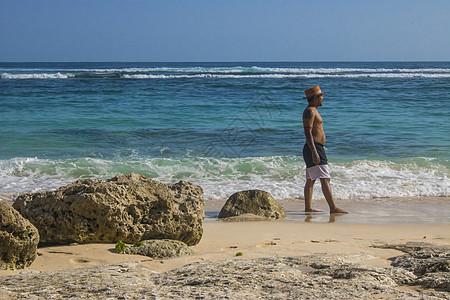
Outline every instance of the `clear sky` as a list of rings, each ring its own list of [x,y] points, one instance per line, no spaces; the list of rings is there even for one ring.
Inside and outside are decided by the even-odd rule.
[[[0,61],[181,61],[385,61],[450,61],[450,0],[299,0],[295,1],[271,0],[129,0],[0,0]]]

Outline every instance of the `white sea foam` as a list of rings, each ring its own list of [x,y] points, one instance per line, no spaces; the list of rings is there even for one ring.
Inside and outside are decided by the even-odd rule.
[[[67,184],[79,178],[94,178],[106,179],[122,173],[136,172],[163,182],[173,183],[183,179],[202,186],[206,199],[227,198],[236,191],[251,189],[260,189],[268,191],[276,198],[294,198],[303,197],[304,176],[305,168],[302,159],[298,157],[275,157],[229,158],[196,158],[177,159],[149,158],[130,161],[118,161],[87,158],[66,160],[49,160],[33,158],[18,158],[0,161],[0,199],[11,199],[19,193],[53,189]],[[364,199],[378,197],[390,198],[395,197],[450,196],[450,171],[448,167],[418,158],[421,168],[413,161],[401,163],[362,160],[349,163],[338,163],[330,164],[334,197],[340,199]],[[315,196],[321,198],[320,184],[316,184]]]
[[[131,79],[169,79],[192,78],[237,78],[235,79],[242,78],[295,78],[300,77],[299,75],[287,74],[269,74],[247,75],[233,75],[211,74],[206,74],[184,75],[166,75],[144,74],[130,74],[132,75],[125,74],[122,78]]]
[[[70,77],[74,77],[74,75],[72,74],[66,74],[58,72],[59,73],[36,73],[30,74],[26,73],[20,74],[2,73],[1,76],[2,79],[65,79]]]
[[[365,78],[363,77],[372,78],[446,78],[450,78],[450,74],[436,74],[414,73],[375,73],[371,74],[367,73],[361,74],[324,74],[312,73],[310,74],[259,74],[233,75],[211,74],[180,75],[134,74],[127,74],[123,75],[123,78],[130,79],[170,79],[193,78],[226,78],[230,79],[251,78],[271,78],[275,79],[288,78]]]
[[[437,73],[433,74],[423,73],[365,73],[361,74],[306,74],[299,77],[314,78],[361,78],[365,77],[370,78],[450,78],[450,73]]]
[[[1,69],[4,73],[0,74],[2,79],[62,79],[74,77],[99,77],[112,75],[121,77],[127,79],[167,79],[190,78],[304,78],[361,78],[365,77],[376,78],[450,78],[450,69],[446,68],[310,68],[280,67],[260,67],[256,66],[246,67],[241,66],[227,67],[197,67],[157,67],[135,68],[100,68],[86,69],[82,68],[78,69]]]
[[[120,76],[125,79],[182,79],[207,78],[230,79],[261,78],[275,79],[292,78],[373,78],[450,78],[450,73],[437,73],[433,74],[423,73],[372,73],[350,74],[323,74],[319,73],[297,74],[283,74],[279,73],[265,74],[225,74],[204,73],[200,74],[181,74],[177,75],[155,74],[124,74]],[[1,76],[2,79],[62,79],[73,78],[78,76],[74,74],[52,73],[19,74],[18,74],[2,73]],[[113,73],[103,73],[106,76]],[[100,73],[91,75],[101,75]]]
[[[106,73],[136,73],[159,72],[182,73],[261,73],[320,73],[318,74],[351,73],[357,72],[364,73],[425,73],[450,73],[450,69],[442,68],[419,68],[415,69],[407,68],[292,68],[284,68],[262,67],[253,66],[251,67],[235,66],[237,67],[182,67],[178,68],[174,67],[135,68],[122,68],[100,69],[62,69],[64,70],[55,69],[55,71],[85,72]]]

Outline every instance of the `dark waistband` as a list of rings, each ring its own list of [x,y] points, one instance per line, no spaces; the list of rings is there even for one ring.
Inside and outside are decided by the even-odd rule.
[[[324,147],[324,145],[320,143],[316,142],[313,143],[316,145],[320,145],[318,146]],[[307,145],[307,143],[304,144]]]

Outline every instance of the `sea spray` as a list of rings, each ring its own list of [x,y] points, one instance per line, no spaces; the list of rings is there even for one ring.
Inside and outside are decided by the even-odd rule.
[[[81,178],[97,178],[105,180],[117,175],[135,172],[162,182],[171,183],[183,180],[200,185],[204,190],[206,199],[225,199],[235,192],[250,189],[261,189],[269,192],[276,198],[296,198],[303,197],[303,192],[305,167],[302,158],[297,156],[275,156],[271,157],[223,158],[201,157],[173,159],[165,158],[144,158],[137,160],[110,160],[87,158],[56,160],[29,158],[5,160],[0,160],[0,198],[8,199],[20,193],[54,189]],[[450,196],[450,169],[422,158],[417,158],[402,162],[356,160],[351,162],[330,164],[334,196],[338,199],[361,199],[377,197],[392,198],[397,197]],[[321,197],[320,184],[316,184],[317,197]]]

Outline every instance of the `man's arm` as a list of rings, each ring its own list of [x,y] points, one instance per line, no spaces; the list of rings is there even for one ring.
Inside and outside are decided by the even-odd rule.
[[[306,142],[311,150],[312,152],[312,159],[314,163],[314,164],[318,165],[320,162],[320,158],[317,152],[314,142],[312,131],[314,123],[315,115],[314,111],[312,109],[306,108],[303,114],[303,125],[305,134]]]

